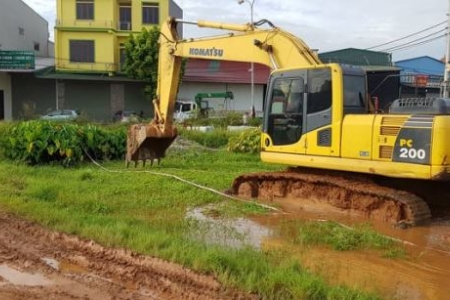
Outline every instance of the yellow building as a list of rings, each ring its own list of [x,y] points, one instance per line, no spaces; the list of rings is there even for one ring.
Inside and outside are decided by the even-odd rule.
[[[124,62],[124,44],[131,33],[139,33],[143,27],[149,28],[164,21],[169,15],[178,18],[182,18],[182,9],[172,0],[57,0],[57,19],[55,27],[55,57],[56,71],[108,73],[110,75],[120,72]]]

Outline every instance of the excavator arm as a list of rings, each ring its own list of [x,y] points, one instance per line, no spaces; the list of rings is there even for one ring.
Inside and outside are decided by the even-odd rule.
[[[196,23],[182,21],[169,18],[161,27],[159,51],[158,76],[157,97],[153,100],[154,108],[154,119],[147,125],[140,124],[131,126],[128,130],[126,164],[132,162],[159,160],[164,156],[165,152],[177,135],[177,131],[173,121],[174,110],[179,84],[181,67],[183,58],[192,58],[225,61],[253,62],[265,65],[274,70],[281,68],[285,69],[317,66],[321,64],[317,55],[299,38],[275,26],[268,21],[264,20],[251,24],[239,25],[200,21]],[[176,28],[178,23],[194,24],[200,27],[227,30],[227,34],[216,36],[194,39],[179,39]],[[265,22],[269,25],[270,29],[259,29]]]

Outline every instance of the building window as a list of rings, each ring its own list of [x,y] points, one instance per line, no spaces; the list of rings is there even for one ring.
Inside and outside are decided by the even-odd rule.
[[[157,3],[143,3],[142,14],[143,12],[142,20],[143,24],[159,24],[159,4]]]
[[[19,35],[24,36],[24,28],[20,27],[18,28],[19,30]]]
[[[120,4],[119,10],[120,26],[120,30],[132,30],[131,23],[132,22],[131,17],[131,4]]]
[[[40,44],[36,42],[34,44],[34,50],[36,51],[40,51]]]
[[[95,50],[95,46],[94,41],[90,40],[72,40],[68,43],[70,43],[70,62],[75,62],[94,63],[95,61],[95,56],[94,54]]]
[[[77,0],[76,3],[76,16],[78,20],[93,20],[94,18],[94,0]]]

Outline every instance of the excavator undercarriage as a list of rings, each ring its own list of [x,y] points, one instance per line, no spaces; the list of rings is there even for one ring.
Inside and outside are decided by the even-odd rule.
[[[280,203],[285,199],[294,199],[299,202],[310,200],[326,203],[343,210],[356,212],[372,219],[389,223],[396,226],[405,227],[421,225],[428,223],[432,217],[429,205],[434,208],[434,203],[445,203],[450,196],[444,182],[436,182],[407,179],[394,179],[370,175],[299,167],[291,167],[284,171],[276,172],[245,174],[240,176],[235,179],[229,192],[234,195],[245,198],[255,198],[265,201]]]

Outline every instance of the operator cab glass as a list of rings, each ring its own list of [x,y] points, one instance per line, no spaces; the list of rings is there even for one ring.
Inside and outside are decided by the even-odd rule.
[[[271,137],[273,145],[288,145],[296,143],[301,139],[302,135],[314,128],[324,126],[330,123],[331,117],[331,72],[329,68],[319,68],[321,69],[298,70],[277,74],[272,77],[272,82],[270,86],[267,106],[265,112],[265,116],[264,131]]]
[[[265,110],[264,132],[271,137],[272,145],[276,146],[291,145],[299,142],[303,135],[323,127],[329,127],[332,122],[332,105],[333,101],[332,80],[332,70],[329,66],[320,68],[306,69],[278,72],[272,75],[268,91],[267,102]],[[343,67],[343,82],[344,90],[342,95],[344,104],[343,113],[360,113],[367,112],[366,89],[366,80],[362,69]],[[322,145],[330,147],[331,139]]]

